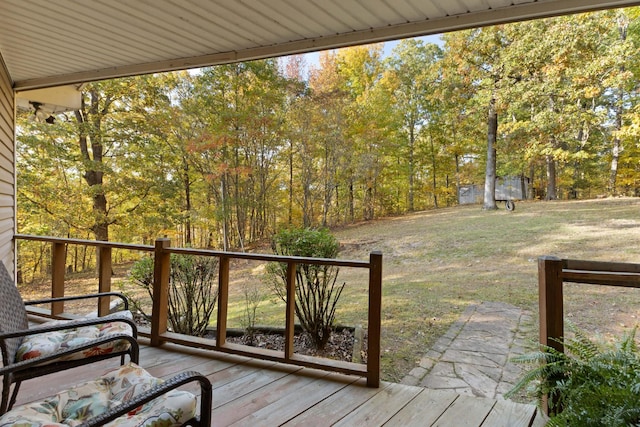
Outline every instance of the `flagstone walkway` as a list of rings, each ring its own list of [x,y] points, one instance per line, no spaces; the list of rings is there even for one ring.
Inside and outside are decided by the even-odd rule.
[[[493,398],[501,398],[521,377],[523,367],[508,361],[511,357],[531,351],[534,323],[530,314],[515,306],[503,303],[483,302],[481,304],[470,306],[450,328],[448,332],[438,339],[431,349],[426,353],[418,365],[402,380],[402,384],[422,386],[431,389],[449,389],[462,394]]]

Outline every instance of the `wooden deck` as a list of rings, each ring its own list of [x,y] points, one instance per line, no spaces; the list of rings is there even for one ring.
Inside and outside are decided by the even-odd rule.
[[[540,426],[545,424],[534,406],[513,403],[509,401],[473,397],[391,383],[383,383],[379,389],[366,388],[364,379],[310,369],[191,349],[167,344],[161,348],[141,347],[140,364],[155,376],[166,378],[185,370],[195,370],[207,376],[213,383],[213,426],[299,426],[467,426]],[[24,382],[17,404],[39,399],[84,380],[94,378],[118,363],[113,360]]]

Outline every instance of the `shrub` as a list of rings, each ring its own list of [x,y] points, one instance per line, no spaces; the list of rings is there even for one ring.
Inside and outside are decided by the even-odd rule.
[[[310,335],[313,345],[318,349],[323,349],[329,339],[335,319],[336,305],[346,283],[336,284],[339,271],[338,267],[325,265],[296,264],[296,290],[295,313],[304,331]],[[339,242],[325,229],[315,230],[306,228],[284,230],[275,235],[272,240],[272,248],[274,253],[279,255],[324,258],[335,258],[339,250]],[[286,277],[287,265],[283,263],[273,263],[268,265],[267,272],[271,276],[276,294],[284,301],[286,300]]]
[[[168,306],[168,315],[171,328],[175,332],[195,336],[204,336],[216,304],[218,295],[217,280],[217,269],[218,259],[211,257],[202,257],[187,255],[171,254],[170,261],[170,269]],[[136,262],[131,269],[130,276],[134,284],[145,289],[152,300],[154,262],[152,258],[146,257]],[[133,305],[149,321],[151,316],[145,313],[143,304],[135,298],[130,298]]]
[[[640,425],[640,357],[635,339],[636,329],[625,335],[621,341],[614,345],[599,344],[589,339],[586,334],[569,325],[574,334],[573,338],[564,340],[565,353],[561,353],[552,348],[545,346],[539,351],[514,358],[515,362],[536,364],[506,396],[512,395],[527,385],[533,385],[536,396],[541,399],[545,394],[549,395],[549,411],[554,414],[549,421],[548,426],[619,426]]]

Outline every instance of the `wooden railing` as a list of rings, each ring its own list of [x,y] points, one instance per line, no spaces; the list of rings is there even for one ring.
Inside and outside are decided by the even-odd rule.
[[[98,253],[98,291],[103,292],[111,291],[112,249],[123,249],[135,251],[153,252],[154,263],[153,303],[150,330],[140,329],[140,335],[148,336],[153,347],[167,342],[284,363],[365,377],[369,387],[379,387],[380,383],[381,290],[382,286],[382,253],[372,251],[369,261],[355,261],[331,259],[296,257],[287,257],[265,254],[236,253],[199,249],[171,248],[169,239],[157,239],[154,246],[25,235],[16,235],[15,239],[45,242],[52,244],[51,297],[65,296],[65,274],[67,245],[96,246]],[[368,312],[367,365],[295,354],[293,349],[295,312],[295,271],[298,264],[326,265],[368,269]],[[287,263],[287,280],[285,326],[285,351],[269,350],[227,342],[227,318],[229,299],[229,284],[230,262],[234,259]],[[217,257],[219,261],[218,302],[216,338],[212,340],[168,332],[168,306],[170,253]],[[50,315],[61,316],[64,311],[64,303],[57,303],[51,306]],[[98,313],[102,315],[109,312],[109,302],[106,298],[98,305]]]
[[[540,343],[564,353],[563,340],[564,332],[563,283],[567,282],[579,284],[589,284],[625,287],[640,288],[640,264],[605,262],[565,259],[549,256],[543,256],[538,259],[540,334]]]

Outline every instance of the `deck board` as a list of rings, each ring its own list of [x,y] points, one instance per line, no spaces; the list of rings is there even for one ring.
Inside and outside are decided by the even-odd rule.
[[[468,427],[481,425],[482,421],[486,418],[494,406],[496,401],[492,399],[461,395],[454,401],[452,405],[448,407],[442,415],[433,425],[435,427],[447,427],[451,426],[464,427]]]
[[[365,386],[365,380],[360,379],[330,396],[302,413],[294,419],[289,422],[284,424],[284,426],[291,427],[302,425],[306,427],[321,427],[329,425],[333,425],[346,416],[351,411],[381,392],[384,388],[389,386],[389,384],[382,384],[382,389],[369,388]]]
[[[300,367],[195,349],[189,349],[176,345],[165,345],[158,348],[141,346],[140,364],[153,375],[166,378],[186,370],[195,370],[208,377],[213,383],[213,425],[217,427],[230,426],[330,426],[455,426],[492,427],[509,426],[518,427],[543,426],[544,421],[533,406],[498,400],[459,395],[451,392],[384,382],[379,389],[365,387],[366,381],[361,378]],[[113,359],[28,381],[22,385],[17,404],[41,399],[80,382],[89,380],[118,365],[119,360]],[[197,392],[197,385],[187,385],[188,390]]]
[[[402,427],[431,425],[447,410],[460,395],[452,391],[435,390],[425,389],[404,407],[392,418],[385,425],[385,427],[391,427],[393,426]]]
[[[422,389],[415,387],[408,387],[398,384],[389,384],[384,389],[336,423],[335,425],[343,427],[354,426],[361,426],[384,425],[397,411],[403,407],[420,393]]]

